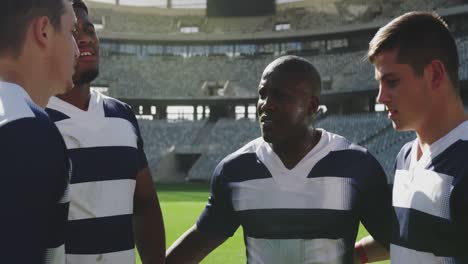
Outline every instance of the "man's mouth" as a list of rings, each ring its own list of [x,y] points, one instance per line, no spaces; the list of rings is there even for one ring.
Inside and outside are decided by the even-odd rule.
[[[397,113],[398,115],[398,111],[395,109],[388,108],[388,117],[391,118],[395,116]]]
[[[271,117],[267,116],[261,116],[260,119],[260,124],[264,127],[269,127],[273,125],[274,123],[274,122]]]
[[[80,59],[81,57],[94,56],[94,54],[90,52],[86,51],[85,52],[81,52],[80,55]]]

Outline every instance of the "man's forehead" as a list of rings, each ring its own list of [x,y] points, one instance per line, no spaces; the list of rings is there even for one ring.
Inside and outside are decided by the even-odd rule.
[[[391,49],[393,50],[389,50],[383,51],[376,55],[373,63],[378,66],[381,65],[396,64],[398,61],[398,50],[396,49]]]
[[[395,49],[391,50],[382,52],[377,55],[376,56],[373,62],[374,67],[375,71],[376,77],[379,76],[395,71],[397,67],[403,65],[398,62],[398,51]]]

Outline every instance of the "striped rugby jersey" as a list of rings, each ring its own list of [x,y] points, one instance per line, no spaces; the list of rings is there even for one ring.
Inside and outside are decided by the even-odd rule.
[[[397,225],[391,246],[391,263],[451,264],[468,263],[468,125],[468,121],[466,121],[432,144],[428,151],[424,152],[418,161],[416,156],[418,144],[417,140],[407,143],[402,149],[397,157],[396,169],[393,192],[393,205],[397,218]]]
[[[239,226],[243,227],[248,264],[319,263],[352,263],[356,236],[360,220],[375,238],[381,242],[388,243],[390,231],[391,198],[385,175],[379,163],[364,149],[350,143],[342,137],[323,130],[320,141],[292,170],[287,169],[263,138],[257,138],[221,161],[215,170],[212,180],[211,195],[205,209],[197,222],[197,227],[200,231],[221,236],[231,236]]]
[[[2,216],[0,223],[2,242],[0,247],[1,263],[65,264],[65,228],[69,206],[68,189],[70,174],[70,166],[64,142],[57,128],[49,118],[44,110],[34,103],[26,92],[18,85],[0,81],[0,165],[2,181],[0,188],[0,207],[2,211]]]
[[[56,124],[63,136],[74,168],[71,179],[70,196],[70,210],[66,244],[67,264],[86,264],[99,263],[126,264],[135,263],[133,227],[133,202],[137,172],[147,166],[147,162],[136,118],[128,105],[92,90],[88,110],[84,111],[56,97],[51,98],[47,110],[52,119]]]

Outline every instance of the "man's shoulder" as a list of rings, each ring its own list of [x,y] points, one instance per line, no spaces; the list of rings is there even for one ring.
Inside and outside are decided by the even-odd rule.
[[[405,169],[409,169],[411,159],[410,159],[412,148],[413,145],[416,139],[414,139],[404,144],[398,153],[396,157],[396,165],[395,169],[398,170]]]
[[[22,102],[20,100],[14,109],[3,109],[0,114],[0,129],[3,134],[8,133],[15,137],[35,137],[39,135],[49,138],[55,136],[56,128],[46,112],[38,106],[31,102],[26,101]]]
[[[42,124],[49,124],[50,120],[44,110],[42,109],[31,101],[22,96],[20,91],[10,90],[6,89],[2,89],[0,92],[0,127],[4,126],[10,123],[24,119],[28,119],[25,122],[37,125]]]
[[[328,137],[327,147],[323,149],[321,157],[311,172],[311,175],[333,175],[339,177],[353,178],[357,175],[362,175],[359,177],[364,177],[364,175],[371,175],[380,174],[383,172],[379,163],[371,153],[365,148],[353,143],[341,136],[328,132],[324,132],[322,136]]]
[[[327,137],[328,142],[327,143],[329,146],[330,154],[335,155],[333,154],[340,153],[337,155],[354,156],[352,157],[369,158],[373,156],[367,151],[367,149],[357,144],[352,142],[346,138],[340,135],[336,134],[323,130],[322,135],[323,137]]]
[[[262,144],[263,140],[262,138],[258,138],[251,141],[232,153],[223,158],[217,165],[215,169],[215,175],[225,175],[232,171],[237,171],[250,168],[256,164],[260,164],[257,162],[258,158],[256,153],[256,149]],[[223,171],[223,173],[220,172]]]
[[[135,120],[135,115],[132,110],[130,106],[124,102],[112,97],[104,95],[99,93],[99,95],[101,98],[103,102],[104,111],[105,117],[108,117],[121,118],[133,121],[134,118]],[[94,92],[98,93],[97,91]]]
[[[246,159],[256,159],[256,149],[261,145],[263,141],[261,137],[259,137],[249,142],[234,152],[231,153],[221,160],[220,164],[229,164],[242,162]]]

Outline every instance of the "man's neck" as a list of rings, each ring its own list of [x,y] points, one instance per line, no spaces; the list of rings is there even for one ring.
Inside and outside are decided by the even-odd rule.
[[[468,119],[464,112],[463,104],[460,99],[455,99],[450,102],[445,104],[438,108],[433,111],[429,118],[416,130],[419,146],[417,156],[418,161],[421,156],[425,152],[429,149],[430,145],[446,135],[455,128]]]
[[[38,105],[42,108],[45,108],[49,100],[52,95],[48,89],[42,89],[45,87],[40,78],[33,78],[38,75],[31,68],[26,65],[23,65],[20,60],[16,61],[7,59],[2,59],[4,60],[0,60],[0,80],[6,82],[13,83],[18,85],[24,89],[34,103]]]
[[[291,169],[295,167],[317,144],[321,137],[321,132],[315,129],[308,131],[303,140],[295,140],[295,142],[284,142],[281,144],[269,144],[275,152],[283,163],[286,168]]]
[[[87,111],[89,106],[90,94],[90,83],[89,83],[73,87],[73,89],[66,93],[58,96],[56,96],[63,100],[67,102],[82,110]]]

